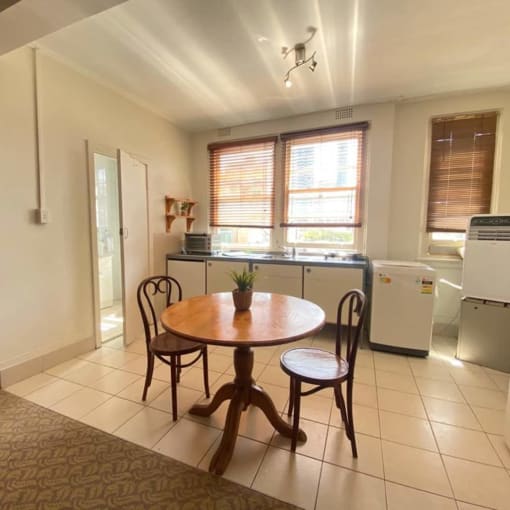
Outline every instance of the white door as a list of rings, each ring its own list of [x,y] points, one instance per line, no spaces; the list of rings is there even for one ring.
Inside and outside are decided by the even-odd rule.
[[[149,234],[147,188],[147,166],[119,149],[117,154],[120,174],[121,218],[121,236],[123,267],[124,339],[125,345],[143,337],[143,326],[137,304],[136,293],[139,282],[149,275]]]

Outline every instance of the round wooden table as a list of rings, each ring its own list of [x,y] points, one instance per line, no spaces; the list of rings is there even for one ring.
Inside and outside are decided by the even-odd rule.
[[[318,306],[303,299],[277,294],[254,292],[251,310],[237,312],[234,308],[231,291],[194,297],[174,304],[162,312],[161,319],[163,327],[174,334],[196,341],[208,344],[234,347],[234,358],[235,377],[233,381],[222,386],[216,393],[209,404],[195,404],[188,412],[201,416],[209,416],[226,400],[230,400],[222,440],[210,463],[209,471],[218,474],[223,474],[232,456],[238,432],[241,413],[251,404],[260,408],[270,422],[279,433],[287,437],[292,436],[292,427],[281,418],[268,394],[256,384],[252,376],[254,358],[252,347],[277,345],[292,342],[311,335],[321,330],[325,322],[325,312]],[[301,429],[298,438],[302,441],[306,440],[306,434]]]

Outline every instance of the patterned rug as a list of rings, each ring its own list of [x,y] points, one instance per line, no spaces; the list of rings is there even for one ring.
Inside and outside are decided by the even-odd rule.
[[[276,509],[289,510],[295,507],[224,479],[199,470],[76,421],[0,390],[0,508],[21,510],[38,509],[160,509],[207,510]]]

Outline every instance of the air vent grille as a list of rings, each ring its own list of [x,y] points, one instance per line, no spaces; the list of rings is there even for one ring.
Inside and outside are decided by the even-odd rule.
[[[336,120],[349,119],[351,119],[353,115],[353,108],[350,106],[346,107],[344,107],[340,108],[335,111],[335,116]]]
[[[468,240],[489,241],[510,241],[510,227],[472,227],[469,231],[468,236]]]
[[[217,134],[219,136],[230,136],[231,134],[231,128],[229,127],[225,127],[227,128],[222,128],[218,129]]]

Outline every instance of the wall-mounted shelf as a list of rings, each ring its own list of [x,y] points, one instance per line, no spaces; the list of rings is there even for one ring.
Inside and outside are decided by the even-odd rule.
[[[166,228],[166,233],[170,232],[173,221],[180,218],[185,218],[186,222],[186,232],[190,231],[195,218],[192,214],[192,209],[198,202],[188,199],[181,199],[169,196],[165,196],[165,206]]]

